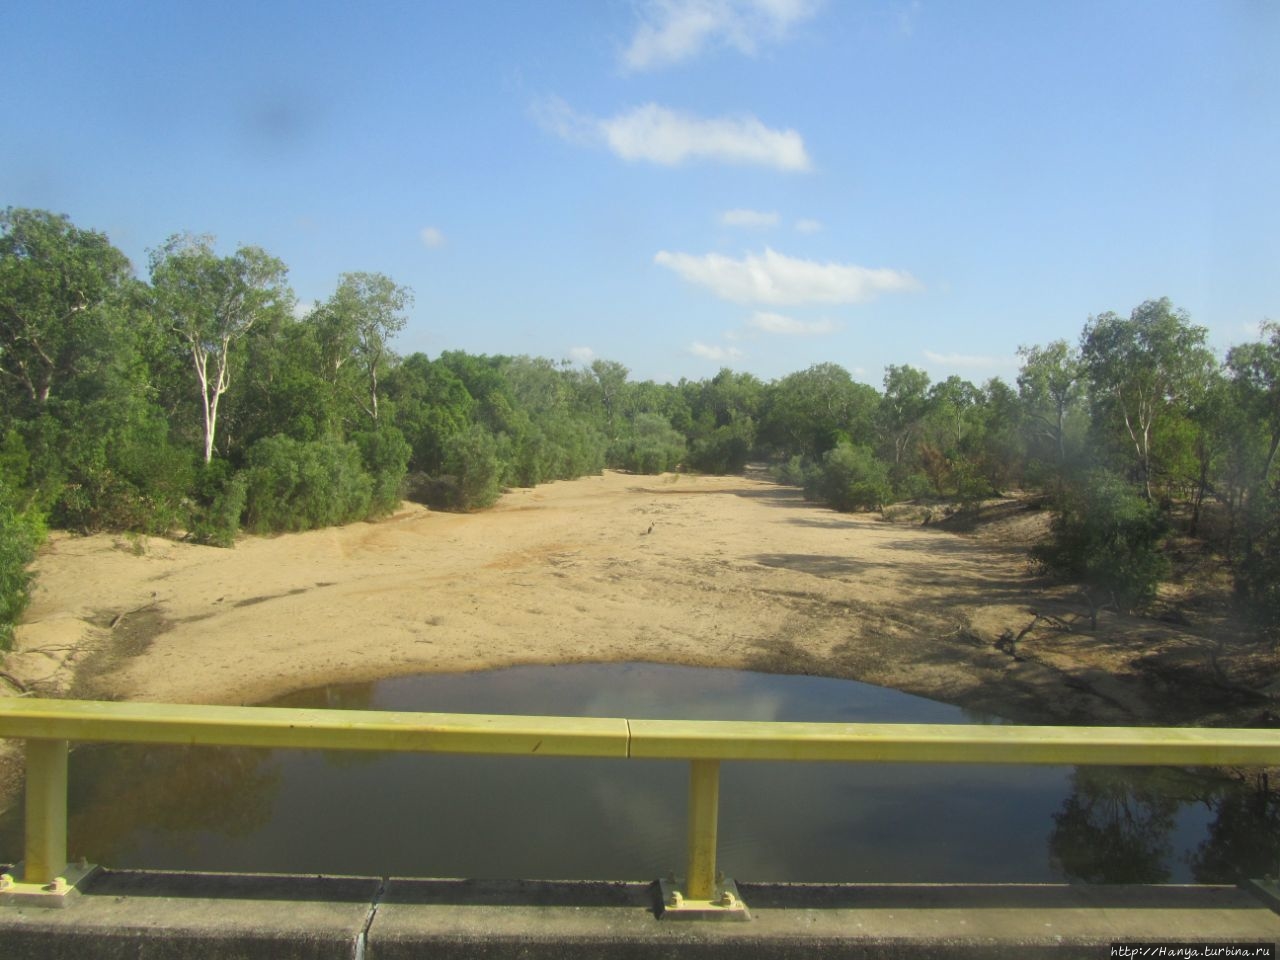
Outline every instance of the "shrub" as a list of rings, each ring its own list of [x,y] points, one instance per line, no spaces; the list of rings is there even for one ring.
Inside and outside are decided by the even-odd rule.
[[[373,480],[362,468],[360,453],[355,444],[333,440],[303,442],[280,434],[257,441],[247,452],[245,526],[256,533],[304,530],[348,522],[368,516],[372,498]]]
[[[77,429],[67,429],[46,418],[35,437],[40,470],[46,478],[51,519],[58,526],[89,532],[110,530],[165,534],[188,522],[189,496],[195,476],[195,458],[190,449],[170,443],[166,421],[158,415],[114,424],[102,419],[102,406],[69,406],[61,413],[70,420],[80,419]]]
[[[820,465],[805,476],[806,497],[822,500],[838,511],[877,510],[890,500],[892,491],[888,468],[869,448],[842,442],[824,454]]]
[[[364,468],[371,477],[372,489],[369,511],[370,515],[384,515],[393,512],[399,504],[406,475],[411,448],[401,432],[393,427],[383,427],[378,430],[358,434],[353,438],[359,449]]]
[[[1118,609],[1131,609],[1152,597],[1161,578],[1168,573],[1169,563],[1161,548],[1168,527],[1156,507],[1125,481],[1105,471],[1094,471],[1065,491],[1051,527],[1050,540],[1032,549],[1032,559],[1043,571],[1081,583],[1096,617],[1099,597],[1108,598]]]
[[[29,601],[30,572],[27,568],[34,558],[35,549],[43,535],[43,525],[39,516],[32,510],[20,511],[15,506],[10,487],[0,481],[0,650],[8,650],[12,644],[13,627]]]
[[[773,470],[774,479],[779,483],[799,487],[805,487],[810,468],[801,455],[797,454],[790,457],[786,462],[779,465]]]
[[[688,463],[693,469],[706,473],[723,475],[742,472],[750,458],[755,436],[754,422],[749,418],[742,418],[731,423],[717,427],[707,436],[695,439],[688,453]]]
[[[468,430],[450,437],[445,446],[445,473],[455,481],[451,494],[452,502],[445,505],[455,509],[468,510],[489,506],[496,501],[501,491],[500,480],[504,465],[498,454],[497,440],[487,429],[478,424],[472,424]]]
[[[982,465],[967,459],[958,459],[951,463],[951,477],[963,513],[974,516],[980,512],[983,501],[994,495],[998,495]]]
[[[613,463],[622,469],[641,474],[657,474],[672,470],[680,464],[686,455],[686,443],[684,435],[673,428],[667,418],[655,413],[644,413],[637,415],[628,433],[616,442],[610,458]]]
[[[232,547],[239,529],[247,498],[247,475],[243,472],[231,473],[229,464],[221,460],[213,460],[201,472],[197,487],[201,502],[194,508],[191,529],[192,538],[198,543],[222,547]]]

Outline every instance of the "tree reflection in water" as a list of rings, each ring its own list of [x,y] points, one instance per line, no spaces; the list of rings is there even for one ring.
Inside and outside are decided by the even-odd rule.
[[[1273,873],[1280,862],[1280,798],[1263,775],[1252,778],[1230,777],[1215,771],[1081,767],[1071,776],[1072,791],[1056,814],[1049,840],[1050,866],[1068,880],[1096,883],[1168,883],[1174,878],[1174,835],[1180,810],[1196,803],[1213,812],[1214,818],[1196,849],[1181,854],[1196,883],[1234,883]]]
[[[1050,864],[1069,879],[1093,883],[1163,883],[1171,880],[1172,831],[1180,801],[1168,795],[1147,789],[1149,782],[1137,771],[1116,768],[1078,767],[1072,776],[1072,791],[1053,818],[1054,824],[1049,840]]]
[[[114,745],[85,747],[73,750],[69,783],[68,852],[73,858],[84,857],[92,862],[124,865],[143,834],[164,834],[166,843],[176,850],[194,849],[201,835],[246,836],[270,821],[274,797],[280,787],[280,768],[269,750],[210,747],[163,747]],[[15,808],[0,827],[0,848],[17,852],[22,846],[21,812]]]
[[[1200,883],[1236,883],[1275,874],[1280,863],[1280,797],[1264,775],[1256,775],[1243,783],[1231,782],[1212,800],[1216,815],[1208,830],[1208,835],[1189,858],[1193,876]]]

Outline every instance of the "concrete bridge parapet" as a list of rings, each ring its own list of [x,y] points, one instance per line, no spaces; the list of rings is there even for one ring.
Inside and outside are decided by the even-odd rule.
[[[406,958],[659,958],[847,958],[1108,957],[1113,943],[1202,944],[1276,944],[1280,939],[1280,917],[1250,891],[1226,886],[937,885],[740,884],[754,919],[747,924],[660,920],[655,883],[389,879],[350,877],[206,874],[102,870],[67,909],[51,910],[15,904],[0,908],[0,954],[8,960],[84,958],[334,960],[402,960]]]

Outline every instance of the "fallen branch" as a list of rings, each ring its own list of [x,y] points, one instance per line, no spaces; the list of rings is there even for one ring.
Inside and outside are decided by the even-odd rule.
[[[118,613],[110,622],[108,626],[109,629],[114,629],[128,616],[148,609],[155,606],[158,602],[154,593],[151,601],[139,607]]]
[[[29,694],[31,691],[29,687],[13,675],[6,672],[0,671],[0,678],[6,681],[18,690],[22,694]]]

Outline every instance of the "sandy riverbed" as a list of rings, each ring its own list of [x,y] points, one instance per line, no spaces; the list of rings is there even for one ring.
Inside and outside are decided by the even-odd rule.
[[[54,535],[40,553],[32,603],[3,669],[38,695],[245,704],[307,686],[423,672],[461,671],[513,664],[636,660],[821,674],[867,681],[1028,722],[1219,722],[1238,720],[1266,702],[1243,696],[1218,643],[1217,672],[1201,687],[1183,681],[1205,673],[1216,644],[1193,628],[1107,615],[1096,632],[1085,629],[1068,591],[1048,586],[1029,572],[1024,551],[1029,529],[1042,529],[1044,515],[1015,512],[969,536],[915,523],[886,523],[876,515],[842,515],[808,503],[792,488],[740,477],[605,475],[508,493],[493,510],[467,515],[436,513],[410,504],[389,520],[272,538],[246,538],[230,551],[153,538]],[[1251,652],[1237,672],[1256,687],[1259,666]],[[1017,639],[1038,613],[1053,615]]]

